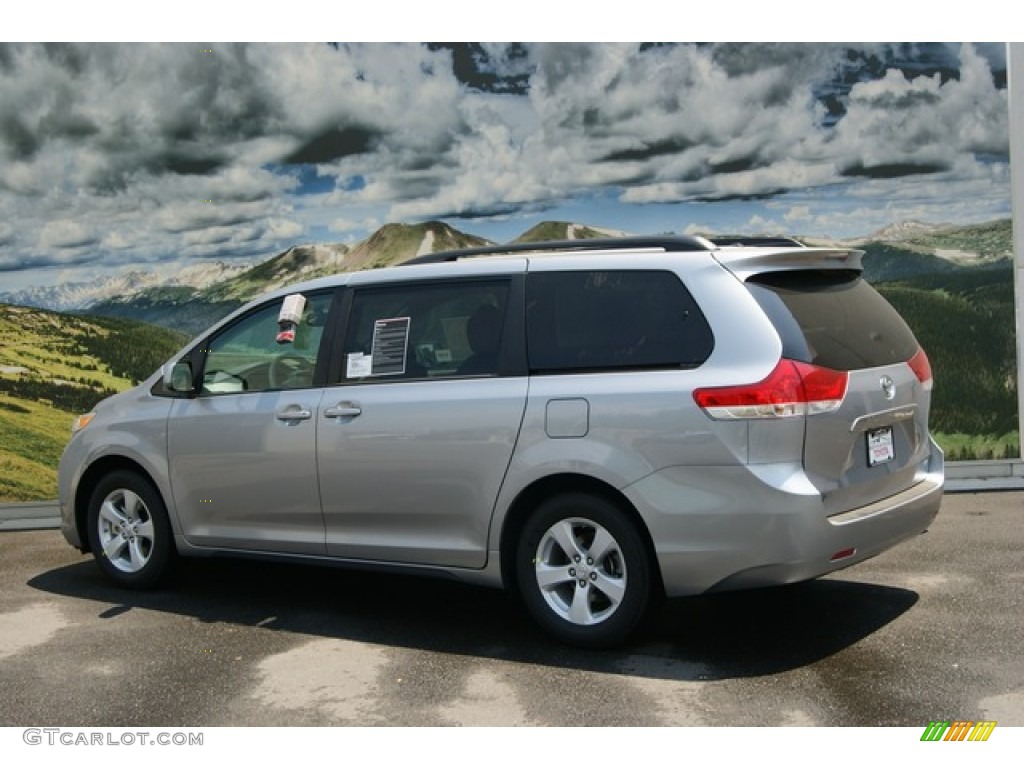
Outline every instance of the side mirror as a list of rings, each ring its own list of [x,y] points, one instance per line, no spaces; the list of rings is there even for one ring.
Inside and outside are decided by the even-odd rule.
[[[189,394],[194,392],[192,367],[190,362],[183,360],[175,363],[169,366],[165,365],[163,371],[163,382],[166,389],[173,392]]]

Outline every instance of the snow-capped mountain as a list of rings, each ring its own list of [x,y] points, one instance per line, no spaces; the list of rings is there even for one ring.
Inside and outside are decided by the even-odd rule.
[[[136,271],[80,282],[64,283],[52,286],[35,286],[16,291],[0,293],[0,303],[35,307],[59,311],[69,311],[87,309],[96,304],[112,299],[133,295],[150,288],[159,287],[185,287],[197,289],[204,289],[244,272],[252,266],[248,264],[229,264],[222,262],[194,264],[173,272],[168,268],[157,268],[151,271]]]
[[[903,241],[930,235],[950,229],[954,225],[946,224],[931,224],[913,220],[907,220],[891,224],[860,239],[864,241],[873,241],[884,242]]]

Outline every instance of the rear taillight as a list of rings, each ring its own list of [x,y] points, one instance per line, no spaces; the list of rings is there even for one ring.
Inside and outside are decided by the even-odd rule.
[[[908,362],[908,364],[918,379],[922,384],[925,391],[931,391],[934,383],[932,371],[928,357],[923,349],[920,349]]]
[[[760,382],[747,385],[696,389],[693,394],[695,401],[711,417],[717,419],[755,419],[795,417],[833,412],[839,408],[846,394],[849,377],[848,373],[837,371],[783,358],[769,376]]]

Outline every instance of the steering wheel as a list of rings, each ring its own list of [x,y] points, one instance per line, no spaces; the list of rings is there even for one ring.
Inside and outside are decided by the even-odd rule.
[[[314,365],[309,359],[294,353],[285,353],[273,359],[269,365],[268,376],[271,389],[286,389],[307,387],[312,384]]]

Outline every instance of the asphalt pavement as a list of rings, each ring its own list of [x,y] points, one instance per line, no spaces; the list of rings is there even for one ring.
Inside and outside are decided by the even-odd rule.
[[[448,581],[246,561],[187,561],[172,585],[151,593],[126,592],[107,583],[91,560],[66,545],[55,530],[8,531],[0,534],[0,725],[134,726],[297,725],[737,725],[924,726],[935,719],[997,720],[1000,726],[1024,724],[1024,525],[1024,492],[950,494],[931,531],[867,562],[810,583],[782,588],[667,601],[655,623],[632,644],[610,652],[582,651],[555,644],[537,631],[514,601],[502,593]]]

